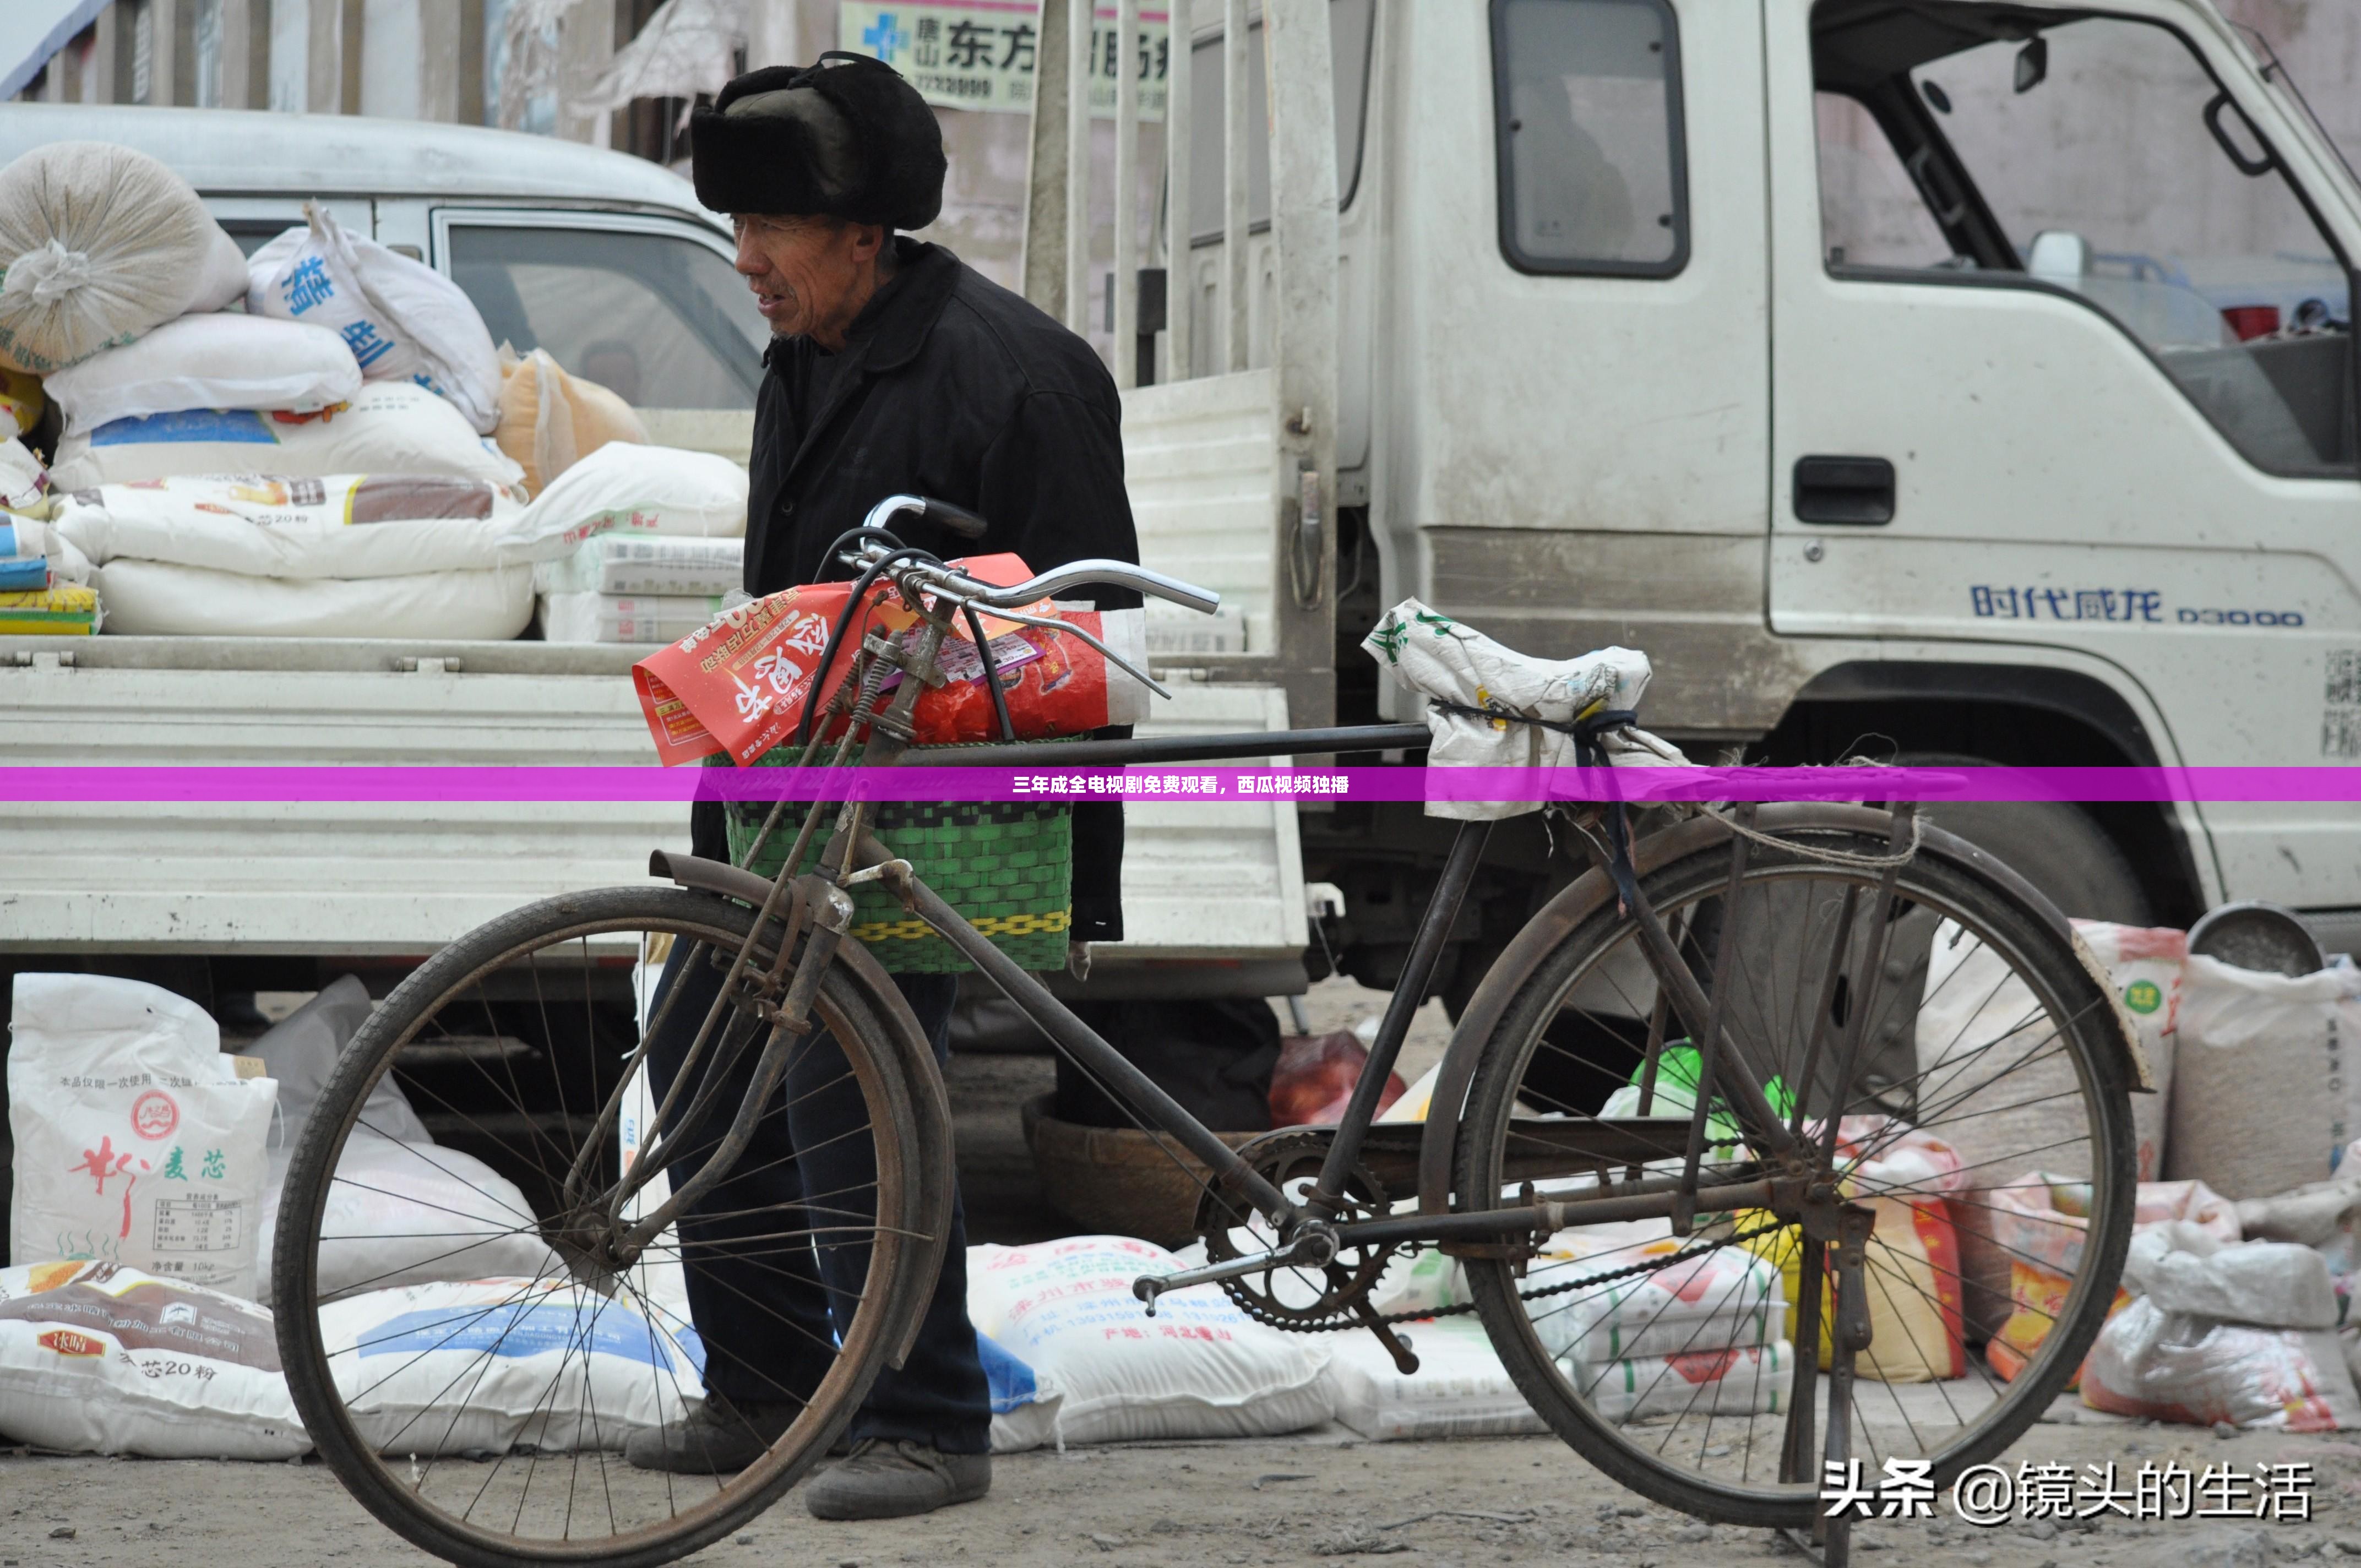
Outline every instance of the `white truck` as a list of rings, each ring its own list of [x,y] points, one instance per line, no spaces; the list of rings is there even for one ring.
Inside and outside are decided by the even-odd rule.
[[[2263,46],[2194,0],[1193,0],[1172,52],[1167,188],[1146,253],[1120,237],[1117,270],[1162,260],[1166,318],[1116,290],[1118,325],[1151,329],[1150,384],[1126,389],[1126,447],[1146,559],[1223,591],[1235,609],[1216,636],[1150,644],[1186,686],[1173,724],[1219,730],[1405,717],[1355,645],[1382,607],[1411,593],[1539,655],[1623,643],[1654,659],[1646,722],[1696,750],[1810,762],[1868,754],[2031,763],[2348,763],[2361,760],[2361,380],[2350,334],[2361,186]],[[126,140],[183,169],[230,225],[258,239],[315,195],[459,280],[503,336],[622,384],[659,440],[742,452],[754,364],[722,231],[671,175],[622,158],[487,131],[235,113],[0,107],[0,158],[56,136]],[[0,806],[0,947],[104,963],[202,960],[225,988],[295,984],[324,958],[399,968],[474,921],[544,891],[638,877],[646,848],[684,837],[669,808],[72,807]],[[619,649],[99,639],[82,646],[0,642],[0,696],[23,760],[579,762],[645,757]],[[1299,959],[1386,986],[1396,973],[1439,846],[1415,807],[1138,807],[1126,872],[1133,941],[1101,960],[1117,984],[1272,995],[1301,987]],[[2077,914],[2180,922],[2223,898],[2268,897],[2307,911],[2331,948],[2361,944],[2361,813],[2345,806],[2219,803],[1944,808],[1944,820],[2004,854]],[[1454,1003],[1569,864],[1532,819],[1502,833],[1438,984]],[[1059,172],[1050,121],[1038,127],[1027,273],[1079,323],[1096,302],[1063,214],[1086,213],[1086,158]],[[1305,884],[1340,886],[1344,913],[1305,930]],[[1066,56],[1044,38],[1040,101],[1062,102]]]
[[[353,118],[219,111],[0,104],[0,164],[49,140],[107,140],[146,150],[183,174],[249,253],[323,198],[343,224],[445,271],[473,298],[496,339],[543,349],[632,401],[655,442],[746,457],[765,328],[735,272],[727,223],[698,206],[686,181],[644,160],[518,133]],[[0,970],[77,966],[151,978],[225,1010],[253,991],[308,991],[349,970],[381,994],[427,952],[498,914],[554,892],[644,881],[651,850],[687,848],[686,806],[598,804],[106,804],[16,799],[0,806]],[[11,763],[311,766],[360,764],[654,765],[628,670],[651,649],[624,645],[104,635],[90,639],[0,638],[0,706]],[[1294,813],[1282,802],[1234,802],[1207,807],[1143,805],[1132,812],[1125,890],[1129,943],[1101,955],[1093,994],[1281,994],[1304,989],[1305,903]],[[1157,719],[1165,731],[1266,729],[1284,718],[1279,695],[1260,686],[1190,686]]]
[[[1284,684],[1299,724],[1398,716],[1356,644],[1381,608],[1411,593],[1529,652],[1560,658],[1618,642],[1653,658],[1644,721],[1699,753],[1822,763],[1852,755],[2028,764],[2349,765],[2361,761],[2361,386],[2351,334],[2361,185],[2263,39],[2198,0],[1196,0],[1169,93],[1171,183],[1151,252],[1169,268],[1158,383],[1128,393],[1126,434],[1146,558],[1211,583],[1245,607],[1245,650],[1202,662],[1220,675]],[[2342,803],[1938,806],[1938,818],[2001,853],[2075,915],[2182,924],[2222,899],[2268,898],[2302,910],[2329,949],[2361,947],[2361,810]],[[1302,811],[1307,877],[1343,888],[1345,914],[1323,933],[1348,973],[1388,984],[1435,872],[1417,809],[1345,806]],[[1532,818],[1499,834],[1441,988],[1455,1004],[1568,865]]]

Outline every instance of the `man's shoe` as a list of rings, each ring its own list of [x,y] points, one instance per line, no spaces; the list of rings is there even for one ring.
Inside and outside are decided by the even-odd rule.
[[[794,1421],[800,1408],[791,1403],[732,1403],[718,1394],[709,1393],[702,1405],[684,1420],[632,1435],[626,1443],[625,1457],[634,1467],[691,1475],[713,1475],[740,1471],[755,1463]]]
[[[805,1488],[806,1506],[815,1518],[833,1520],[857,1520],[907,1517],[983,1497],[991,1486],[991,1455],[944,1453],[921,1442],[870,1439],[856,1443],[850,1456],[816,1477]]]

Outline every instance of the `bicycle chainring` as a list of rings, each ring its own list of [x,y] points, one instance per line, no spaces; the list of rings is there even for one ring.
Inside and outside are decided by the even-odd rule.
[[[1323,1269],[1302,1265],[1276,1265],[1263,1272],[1223,1280],[1222,1288],[1245,1314],[1260,1323],[1289,1332],[1321,1332],[1362,1326],[1359,1307],[1377,1285],[1396,1248],[1348,1247]],[[1329,1147],[1328,1137],[1306,1134],[1272,1138],[1245,1150],[1256,1172],[1299,1201],[1315,1183]],[[1276,1245],[1265,1221],[1254,1216],[1248,1225],[1234,1230],[1239,1208],[1210,1187],[1201,1199],[1197,1221],[1209,1265],[1225,1263]],[[1390,1212],[1385,1188],[1371,1171],[1356,1164],[1346,1175],[1342,1208],[1331,1218],[1337,1221],[1369,1219]],[[1240,1237],[1251,1234],[1251,1244],[1241,1247]]]

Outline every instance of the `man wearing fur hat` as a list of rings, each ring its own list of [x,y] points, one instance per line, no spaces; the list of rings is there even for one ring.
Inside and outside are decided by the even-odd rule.
[[[947,169],[935,113],[896,71],[872,58],[830,52],[810,68],[765,68],[737,79],[692,120],[694,179],[700,202],[734,221],[738,262],[773,333],[754,422],[744,587],[757,596],[839,574],[822,553],[884,496],[905,491],[953,502],[989,521],[983,540],[962,542],[927,519],[895,521],[901,538],[941,555],[1016,552],[1038,572],[1080,557],[1138,558],[1123,476],[1119,400],[1110,375],[1085,342],[940,247],[897,234],[934,221]],[[695,1417],[632,1441],[627,1456],[640,1466],[704,1474],[745,1467],[784,1431],[829,1363],[827,1299],[860,1289],[866,1251],[821,1246],[817,1277],[808,1255],[756,1245],[757,1258],[729,1258],[733,1227],[752,1242],[808,1191],[856,1190],[862,1179],[840,1152],[867,1145],[827,1120],[828,1095],[813,1094],[764,1119],[756,1143],[683,1226],[693,1314],[707,1352],[708,1401]],[[982,1497],[990,1485],[988,1386],[965,1307],[964,1227],[956,1218],[938,1289],[906,1364],[882,1372],[851,1429],[851,1454],[807,1485],[807,1506],[820,1518],[863,1519],[908,1515]],[[1073,938],[1119,940],[1120,804],[1074,806]],[[896,981],[942,1058],[957,977],[903,974]],[[701,1022],[719,979],[697,967],[665,978],[688,986],[670,1016]],[[688,1043],[664,1036],[650,1043],[661,1094]],[[697,822],[698,852],[724,859],[718,809]],[[1137,606],[1128,590],[1103,589],[1101,609]]]

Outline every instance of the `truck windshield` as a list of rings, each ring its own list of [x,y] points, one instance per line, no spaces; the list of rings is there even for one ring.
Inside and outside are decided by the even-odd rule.
[[[2132,18],[2088,15],[2029,33],[2015,7],[1945,8],[1967,26],[1947,36],[1880,27],[1907,8],[1849,5],[1842,24],[1816,31],[1822,210],[1827,258],[1833,269],[1902,268],[1955,276],[1962,271],[2071,293],[2099,309],[2141,343],[2248,460],[2274,474],[2349,472],[2354,457],[2349,291],[2345,264],[2263,138],[2188,42],[2166,27]]]
[[[602,384],[636,407],[664,409],[752,409],[762,373],[760,356],[769,333],[731,265],[716,251],[683,235],[500,222],[490,218],[453,223],[449,232],[451,275],[477,306],[496,342],[506,341],[521,354],[542,347],[569,372]]]
[[[2309,124],[2334,155],[2349,178],[2361,184],[2361,170],[2356,170],[2347,149],[2318,113],[2268,39],[2256,28],[2234,21],[2233,26],[2247,37],[2257,56],[2264,61],[2263,78],[2282,99]]]

